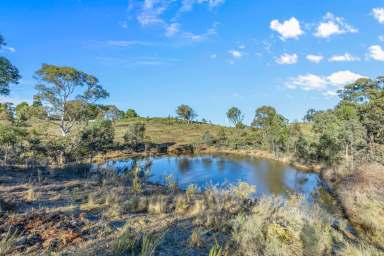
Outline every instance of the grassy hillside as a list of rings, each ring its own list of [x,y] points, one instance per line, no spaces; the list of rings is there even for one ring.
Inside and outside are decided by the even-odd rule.
[[[115,140],[119,142],[123,141],[123,136],[128,124],[136,122],[140,122],[145,123],[146,130],[145,135],[147,140],[155,143],[176,142],[174,143],[187,144],[199,143],[202,141],[202,137],[205,132],[208,131],[213,135],[216,135],[220,129],[225,129],[225,133],[231,134],[234,129],[217,125],[201,123],[192,123],[190,124],[184,121],[174,119],[164,118],[135,118],[131,119],[125,119],[117,121],[115,125]]]

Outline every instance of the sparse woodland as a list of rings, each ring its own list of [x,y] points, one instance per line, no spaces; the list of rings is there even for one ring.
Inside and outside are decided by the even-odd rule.
[[[97,102],[110,95],[96,77],[75,68],[44,64],[35,72],[36,94],[30,104],[25,102],[15,105],[8,103],[0,103],[0,255],[251,255],[384,255],[384,77],[360,79],[339,91],[340,101],[335,108],[327,110],[309,110],[302,121],[291,122],[270,106],[257,107],[252,124],[245,124],[241,110],[235,107],[223,111],[234,127],[214,125],[200,116],[189,106],[184,104],[177,107],[174,116],[160,118],[142,117],[133,109],[123,111],[113,105],[102,105]],[[249,195],[258,189],[241,182],[225,189],[212,187],[202,191],[192,184],[184,191],[179,189],[176,182],[170,178],[165,186],[147,183],[149,170],[137,166],[117,172],[106,168],[91,169],[89,165],[115,157],[200,152],[208,149],[217,152],[226,151],[250,153],[264,153],[275,159],[283,159],[311,168],[317,166],[321,176],[343,213],[342,217],[333,215],[316,205],[309,207],[300,195],[292,195],[289,199],[271,196],[254,199]],[[6,96],[22,77],[16,67],[5,57],[0,57],[0,93]],[[0,36],[0,47],[5,45],[5,40]]]

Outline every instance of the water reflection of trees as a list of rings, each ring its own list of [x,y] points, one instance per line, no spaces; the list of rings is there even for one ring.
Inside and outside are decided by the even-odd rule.
[[[182,159],[178,159],[177,166],[179,172],[184,173],[188,172],[192,167],[191,161],[187,158],[180,158]]]
[[[217,169],[220,171],[224,171],[225,169],[226,162],[223,158],[219,158],[221,159],[217,160]]]
[[[265,172],[260,172],[261,176],[260,176],[266,185],[266,186],[269,190],[270,193],[277,195],[287,195],[288,192],[293,192],[292,189],[288,188],[285,184],[285,170],[286,166],[277,162],[278,161],[262,161],[266,166],[267,171]]]
[[[204,167],[204,168],[209,169],[211,168],[212,164],[212,159],[210,158],[202,158],[202,163]]]

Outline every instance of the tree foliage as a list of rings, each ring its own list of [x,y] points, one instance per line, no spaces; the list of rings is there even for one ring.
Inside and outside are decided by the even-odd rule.
[[[83,130],[80,136],[81,145],[81,149],[84,154],[89,154],[91,157],[98,152],[101,152],[107,149],[113,145],[114,133],[114,129],[112,123],[112,121],[108,120],[96,120],[90,124],[87,128]]]
[[[339,92],[342,101],[347,103],[356,108],[356,110],[361,122],[366,129],[369,142],[371,145],[374,143],[384,144],[384,77],[381,76],[376,79],[361,78],[354,83],[347,85],[341,90]]]
[[[145,124],[143,123],[129,123],[126,131],[124,135],[124,140],[126,143],[134,148],[136,148],[141,142],[142,144],[144,140],[145,130]]]
[[[241,110],[236,107],[232,107],[227,111],[226,115],[229,120],[237,127],[241,125],[243,121],[244,117],[241,111]]]
[[[9,95],[10,91],[10,84],[17,84],[19,80],[21,77],[17,68],[13,65],[11,63],[7,58],[0,56],[0,95]],[[5,43],[4,39],[0,34],[0,50],[5,44]]]
[[[80,107],[86,106],[91,103],[109,96],[108,92],[100,85],[98,79],[95,77],[71,67],[63,67],[47,64],[43,64],[41,68],[36,73],[36,77],[40,83],[36,85],[36,89],[41,100],[46,106],[51,117],[59,119],[59,127],[63,136],[67,136],[70,132],[75,123],[79,121],[78,111],[73,112],[72,110],[75,103]]]
[[[193,109],[189,106],[184,104],[180,105],[179,105],[176,110],[176,114],[181,118],[189,122],[190,122],[196,118],[197,116],[197,115]]]
[[[273,107],[267,106],[262,106],[256,110],[255,117],[252,123],[252,126],[261,130],[263,134],[264,141],[268,146],[270,150],[276,154],[280,151],[284,151],[288,140],[288,120],[277,112]]]
[[[130,108],[130,109],[127,110],[125,114],[125,117],[128,118],[134,118],[139,117],[139,116],[135,110]]]

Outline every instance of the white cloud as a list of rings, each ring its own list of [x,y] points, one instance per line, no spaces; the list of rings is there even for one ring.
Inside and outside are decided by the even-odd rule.
[[[234,58],[239,58],[243,57],[243,53],[239,51],[235,50],[229,50],[228,53]]]
[[[372,8],[372,13],[375,19],[380,23],[384,24],[384,8],[374,8],[373,10]]]
[[[378,37],[381,42],[384,42],[384,35],[381,35],[379,36]]]
[[[172,23],[166,27],[165,35],[168,37],[172,37],[174,35],[179,32],[180,28],[180,24],[178,23]]]
[[[16,49],[12,47],[5,46],[1,47],[5,50],[6,50],[13,53],[16,52]]]
[[[276,63],[281,64],[296,64],[298,62],[298,58],[297,54],[283,54],[275,59]]]
[[[334,97],[338,95],[337,92],[329,90],[325,92],[324,93],[325,96]]]
[[[181,6],[179,6],[177,1],[173,0],[147,0],[141,1],[131,0],[128,6],[129,6],[128,10],[136,16],[138,23],[145,27],[150,26],[158,26],[164,28],[164,36],[171,37],[178,33],[180,34],[186,39],[193,41],[201,41],[214,34],[216,34],[216,29],[215,31],[216,24],[212,27],[207,29],[207,32],[202,34],[197,34],[185,31],[181,33],[181,25],[178,21],[183,12],[187,12],[192,10],[195,4],[206,4],[210,10],[224,3],[224,0],[181,0]],[[126,21],[122,21],[123,27],[127,27]]]
[[[328,61],[333,62],[349,62],[360,61],[360,58],[358,57],[356,57],[348,53],[343,54],[345,55],[334,55],[329,58]]]
[[[157,24],[165,24],[165,22],[161,17],[162,14],[167,10],[169,3],[168,1],[160,0],[145,0],[142,6],[142,10],[140,14],[138,15],[137,19],[140,24],[144,26],[152,25]]]
[[[216,59],[217,58],[217,54],[211,54],[210,57],[212,59]]]
[[[306,59],[311,62],[316,63],[320,63],[323,59],[324,57],[321,55],[316,55],[308,54],[310,55],[306,55]]]
[[[183,0],[181,4],[181,8],[180,8],[179,12],[187,12],[192,10],[194,5],[197,4],[208,4],[209,9],[212,9],[221,5],[226,1],[224,0]]]
[[[328,76],[321,76],[313,74],[300,75],[295,77],[291,78],[287,84],[287,87],[291,89],[301,89],[306,91],[310,91],[312,90],[325,92],[326,95],[331,96],[335,96],[334,89],[336,87],[338,88],[355,81],[358,79],[364,77],[361,75],[347,70],[345,71],[339,71],[333,73]]]
[[[296,39],[303,34],[303,31],[301,30],[300,23],[295,17],[290,18],[292,19],[287,20],[282,23],[279,22],[279,20],[272,20],[270,24],[270,28],[273,30],[278,32],[283,40],[288,39]]]
[[[380,45],[373,45],[368,48],[368,57],[375,60],[380,61],[384,61],[384,51]]]
[[[189,32],[184,32],[183,36],[187,39],[195,42],[199,41],[203,41],[217,34],[216,30],[217,24],[216,22],[211,28],[208,28],[206,32],[202,34],[196,34]]]
[[[323,38],[327,38],[333,35],[343,34],[348,33],[354,33],[358,32],[358,30],[350,25],[346,23],[342,17],[338,17],[334,15],[331,13],[327,13],[323,18],[323,22],[322,22],[318,25],[315,33],[313,34],[317,37]]]
[[[346,70],[348,71],[339,71],[334,73],[327,77],[328,83],[333,86],[341,87],[347,84],[355,82],[358,79],[364,77],[361,75],[353,72]]]
[[[289,88],[293,89],[300,88],[307,91],[312,90],[323,90],[325,89],[327,84],[325,79],[319,76],[312,74],[308,74],[306,75],[300,75],[291,79],[288,85]]]

